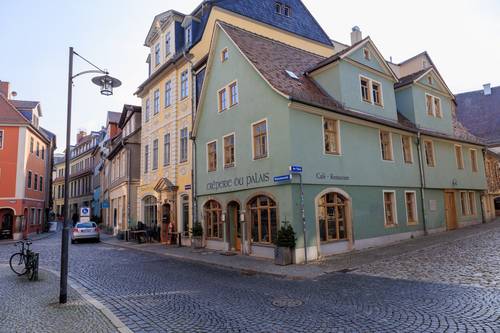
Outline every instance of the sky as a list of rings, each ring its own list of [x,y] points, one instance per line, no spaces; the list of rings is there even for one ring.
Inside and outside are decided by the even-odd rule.
[[[11,90],[18,92],[17,99],[40,101],[42,106],[41,125],[57,135],[58,151],[63,151],[65,144],[67,95],[68,49],[72,45],[77,52],[123,82],[110,98],[100,95],[99,88],[90,82],[92,75],[82,76],[75,79],[73,93],[72,144],[79,129],[96,130],[105,125],[107,111],[121,112],[123,104],[141,104],[134,94],[139,85],[147,78],[147,66],[145,62],[149,50],[143,45],[154,16],[169,9],[190,13],[202,0],[84,0],[77,1],[57,0],[26,0],[14,1],[0,0],[0,80],[11,82]],[[482,84],[500,85],[500,0],[421,0],[417,1],[385,0],[374,1],[370,0],[345,1],[305,0],[303,1],[330,38],[349,44],[351,27],[360,26],[364,37],[369,35],[386,58],[398,63],[426,49],[453,93],[482,89]],[[92,68],[75,57],[75,73]]]

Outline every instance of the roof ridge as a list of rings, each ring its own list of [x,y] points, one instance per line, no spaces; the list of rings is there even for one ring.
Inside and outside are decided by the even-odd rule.
[[[326,59],[327,58],[323,56],[313,52],[296,47],[285,43],[279,40],[274,39],[266,36],[260,35],[256,33],[231,24],[225,21],[219,20],[215,21],[222,25],[225,25],[236,30],[239,30],[250,34],[260,38],[265,39],[270,41],[284,46],[293,49],[315,56],[320,57],[324,59]]]

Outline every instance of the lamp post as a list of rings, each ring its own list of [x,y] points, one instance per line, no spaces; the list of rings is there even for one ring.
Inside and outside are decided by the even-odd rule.
[[[67,289],[68,267],[68,252],[69,232],[70,228],[68,212],[69,212],[68,202],[69,196],[69,180],[70,158],[71,121],[72,101],[72,89],[73,79],[84,74],[96,73],[102,75],[92,79],[92,82],[101,87],[101,94],[108,96],[112,95],[114,87],[119,87],[122,82],[109,76],[107,71],[100,68],[81,56],[70,46],[69,51],[68,89],[67,102],[67,118],[66,141],[65,161],[64,202],[63,211],[64,221],[64,225],[62,233],[61,256],[60,279],[60,286],[59,303],[63,304],[67,302]],[[81,72],[77,74],[73,75],[73,57],[76,55],[96,69]]]

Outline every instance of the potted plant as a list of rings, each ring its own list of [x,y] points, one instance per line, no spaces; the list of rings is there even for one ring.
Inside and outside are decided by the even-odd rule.
[[[192,243],[191,241],[192,248],[198,249],[203,247],[203,228],[200,222],[196,222],[193,226],[192,231]]]
[[[293,260],[292,252],[296,245],[295,233],[291,224],[286,226],[282,226],[278,231],[277,238],[275,244],[276,245],[275,252],[275,264],[284,266],[292,264]]]

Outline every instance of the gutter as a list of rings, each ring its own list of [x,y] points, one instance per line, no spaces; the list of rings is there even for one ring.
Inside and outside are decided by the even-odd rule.
[[[425,196],[424,192],[425,188],[425,171],[423,167],[423,161],[421,145],[422,140],[420,132],[417,132],[417,140],[418,160],[420,180],[421,204],[422,218],[424,235],[428,235],[427,225],[426,221],[425,202]]]

